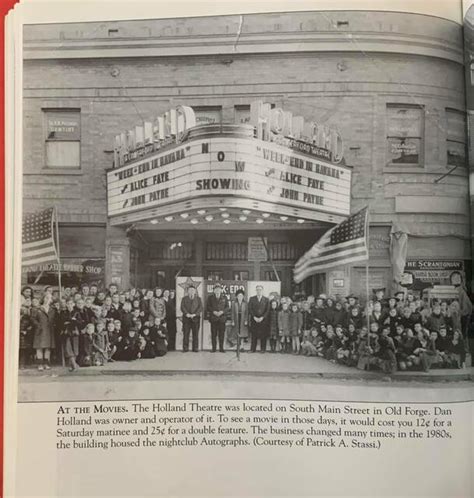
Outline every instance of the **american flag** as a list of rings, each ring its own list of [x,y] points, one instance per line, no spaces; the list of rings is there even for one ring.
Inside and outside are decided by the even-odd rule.
[[[368,208],[366,207],[361,210],[331,229],[323,235],[319,241],[297,261],[294,271],[294,282],[299,283],[308,277],[322,271],[333,267],[368,259],[367,229],[368,221]]]
[[[27,266],[47,262],[58,259],[54,239],[53,220],[54,222],[54,209],[50,208],[33,214],[24,215],[23,219],[22,230],[22,265]]]

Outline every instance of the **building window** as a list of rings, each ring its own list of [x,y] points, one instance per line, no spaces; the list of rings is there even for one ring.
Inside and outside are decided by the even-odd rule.
[[[207,242],[206,245],[206,260],[210,261],[227,260],[233,261],[238,260],[247,260],[247,243],[227,243]]]
[[[282,281],[282,272],[277,270],[278,278],[278,280],[274,270],[266,270],[264,273],[264,281],[278,281]]]
[[[81,133],[80,110],[76,109],[44,109],[45,149],[45,166],[48,168],[62,168],[69,169],[80,168],[80,149]]]
[[[212,281],[216,281],[223,280],[223,272],[219,270],[209,270],[206,275],[206,279]]]
[[[222,119],[222,106],[205,106],[199,107],[193,107],[196,117],[196,124],[199,125],[212,124],[221,123]]]
[[[446,109],[447,131],[447,166],[463,166],[466,164],[467,152],[467,140],[466,117],[465,113],[454,109]]]
[[[388,166],[400,165],[415,166],[422,165],[423,161],[422,155],[423,149],[424,115],[424,111],[422,107],[414,105],[407,105],[389,104],[387,107],[387,148]]]
[[[235,106],[234,107],[234,120],[235,124],[249,124],[250,122],[250,105],[237,105]]]

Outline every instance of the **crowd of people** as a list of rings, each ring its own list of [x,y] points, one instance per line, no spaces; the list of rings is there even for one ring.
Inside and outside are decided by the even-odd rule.
[[[231,300],[216,282],[204,305],[196,289],[191,284],[178,305],[181,317],[178,321],[175,291],[160,288],[119,290],[114,283],[104,290],[92,285],[65,287],[60,296],[58,291],[49,286],[38,292],[27,286],[22,289],[20,320],[20,368],[35,364],[39,370],[50,369],[52,363],[67,364],[72,372],[79,367],[101,366],[111,362],[160,357],[176,349],[177,324],[182,324],[183,340],[181,347],[183,352],[200,351],[199,336],[202,317],[210,322],[212,352],[225,352],[226,347],[251,353],[268,351],[274,353],[321,357],[329,361],[364,370],[377,370],[387,373],[403,370],[428,370],[432,368],[463,368],[466,363],[466,353],[470,352],[472,361],[474,341],[467,339],[472,309],[471,302],[463,289],[459,288],[459,299],[449,302],[438,300],[426,303],[407,291],[386,298],[384,289],[375,289],[373,299],[363,304],[354,294],[343,298],[323,295],[297,300],[275,294],[265,296],[263,285],[257,285],[254,296],[248,297],[239,289]]]

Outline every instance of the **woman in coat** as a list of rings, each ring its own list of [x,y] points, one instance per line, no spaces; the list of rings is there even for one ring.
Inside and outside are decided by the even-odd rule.
[[[44,296],[42,305],[35,309],[35,310],[31,317],[34,324],[34,330],[33,347],[36,352],[36,358],[39,370],[50,369],[50,365],[51,349],[54,349],[55,345],[54,330],[54,325],[56,321],[56,311],[51,302],[53,297],[48,293]]]
[[[238,289],[235,295],[235,299],[232,303],[231,308],[231,324],[232,326],[231,333],[228,337],[228,342],[232,344],[240,344],[241,350],[242,352],[244,350],[242,342],[237,340],[238,338],[246,340],[249,336],[248,325],[248,305],[244,297],[244,290]]]

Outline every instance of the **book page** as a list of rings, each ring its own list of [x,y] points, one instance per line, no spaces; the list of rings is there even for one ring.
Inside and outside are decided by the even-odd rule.
[[[456,1],[422,2],[387,1],[277,2],[55,2],[23,1],[7,16],[7,143],[7,261],[13,261],[6,285],[6,419],[7,423],[5,496],[472,496],[472,433],[473,367],[471,203],[470,199],[471,53],[469,6]]]

